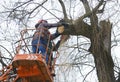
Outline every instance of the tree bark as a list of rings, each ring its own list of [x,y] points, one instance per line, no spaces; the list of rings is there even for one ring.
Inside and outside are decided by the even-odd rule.
[[[114,71],[114,65],[113,60],[111,54],[111,26],[110,22],[102,21],[101,20],[100,25],[99,31],[93,31],[93,34],[91,40],[91,47],[90,51],[91,51],[93,55],[96,68],[98,78],[99,82],[115,82]]]

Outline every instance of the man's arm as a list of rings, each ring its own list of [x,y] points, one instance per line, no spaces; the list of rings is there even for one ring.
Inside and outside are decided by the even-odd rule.
[[[50,39],[51,40],[52,40],[58,37],[59,36],[61,35],[57,32],[53,34],[51,34]]]
[[[63,25],[60,23],[52,23],[54,24],[50,23],[52,24],[48,23],[43,23],[43,26],[49,28],[61,26]]]

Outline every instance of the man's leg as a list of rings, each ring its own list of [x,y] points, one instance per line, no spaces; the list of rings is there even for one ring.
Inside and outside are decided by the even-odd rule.
[[[48,55],[47,55],[45,47],[41,46],[39,46],[39,53],[41,53],[45,58],[46,56],[46,62],[48,65]]]
[[[36,53],[36,46],[32,46],[32,53]]]

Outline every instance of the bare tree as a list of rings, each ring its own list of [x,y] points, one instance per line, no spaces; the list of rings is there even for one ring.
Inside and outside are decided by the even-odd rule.
[[[8,18],[12,18],[14,20],[18,19],[20,23],[25,25],[29,24],[23,21],[27,21],[27,22],[31,19],[32,19],[38,15],[42,15],[39,13],[43,13],[42,10],[46,11],[44,12],[46,13],[42,14],[43,18],[45,14],[48,13],[52,15],[55,18],[59,20],[60,20],[58,16],[53,13],[56,12],[54,13],[59,13],[59,12],[63,14],[63,18],[68,24],[69,22],[69,28],[66,28],[62,34],[65,35],[74,35],[76,36],[81,35],[88,38],[90,40],[91,44],[88,50],[87,51],[93,56],[97,75],[99,82],[116,82],[116,79],[114,75],[114,64],[113,59],[111,55],[111,31],[113,26],[109,19],[105,20],[100,20],[100,14],[102,14],[105,12],[106,4],[110,2],[114,2],[113,3],[116,1],[100,0],[94,0],[92,1],[96,3],[95,7],[90,5],[91,0],[68,0],[70,1],[64,0],[58,0],[57,4],[57,6],[59,2],[59,7],[61,6],[62,11],[61,11],[58,9],[54,9],[54,12],[51,11],[53,10],[47,9],[46,3],[52,1],[50,2],[54,2],[53,0],[47,1],[49,0],[44,0],[40,2],[36,2],[33,0],[28,0],[30,1],[20,2],[21,1],[16,2],[12,9],[4,6],[4,7],[8,10],[3,13],[9,13]],[[79,8],[78,3],[80,6],[82,5],[84,9],[80,9],[81,10],[85,11],[86,12],[82,15],[77,15],[77,19],[75,19],[73,15],[71,13],[73,8],[77,7],[77,11],[79,11]],[[82,63],[80,63],[72,62],[71,65],[74,66],[79,67],[78,65]],[[34,5],[31,9],[27,9],[31,4]],[[78,42],[75,44],[78,46],[73,48],[77,48],[79,52],[79,47],[80,45],[77,45]],[[75,5],[71,4],[74,2],[78,4]],[[65,3],[69,2],[70,6],[69,6]],[[72,10],[71,11],[67,11],[68,8]],[[90,66],[93,67],[94,70],[94,66]],[[76,57],[74,60],[77,59]],[[84,20],[87,19],[87,21]],[[74,56],[76,55],[71,55]],[[75,11],[74,9],[73,11]],[[119,81],[119,78],[118,79]]]

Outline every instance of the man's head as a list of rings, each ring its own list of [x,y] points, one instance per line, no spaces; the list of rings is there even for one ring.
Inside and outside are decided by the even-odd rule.
[[[47,20],[42,20],[44,19],[40,20],[39,20],[37,24],[36,23],[35,28],[38,28],[39,24],[44,23],[48,23]]]

